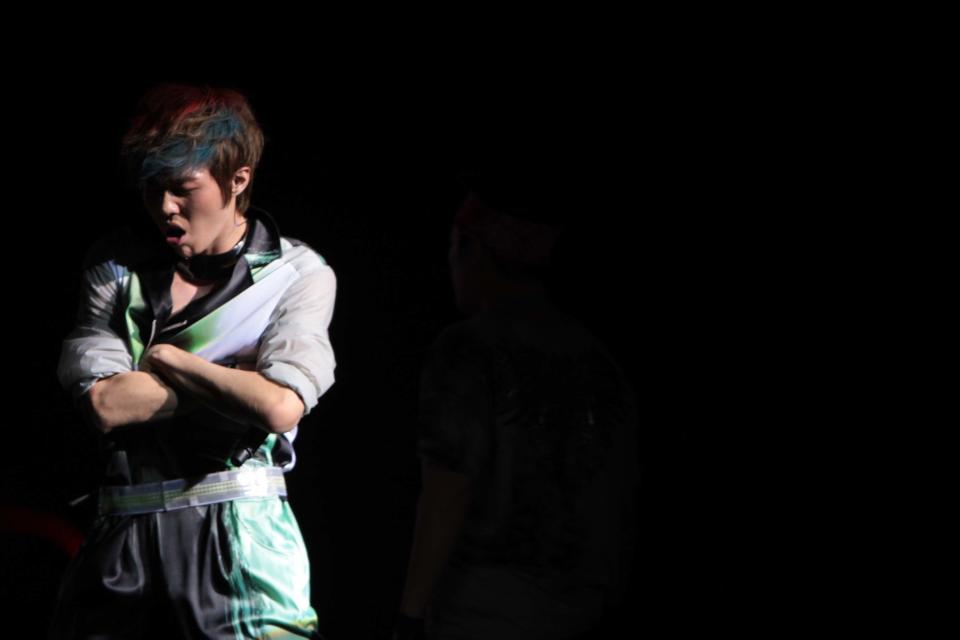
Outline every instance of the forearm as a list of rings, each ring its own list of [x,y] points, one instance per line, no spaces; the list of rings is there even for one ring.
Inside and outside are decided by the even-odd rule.
[[[149,366],[174,388],[185,392],[201,403],[235,421],[270,432],[284,431],[296,424],[287,424],[296,413],[290,410],[290,396],[297,394],[288,388],[265,378],[256,371],[229,368],[208,361],[194,354],[167,345],[168,348],[147,354],[144,358],[149,358]]]
[[[171,418],[191,410],[193,406],[186,402],[183,394],[167,384],[154,372],[134,371],[117,374],[98,381],[89,392],[88,406],[94,426],[104,432],[129,424],[146,423]]]
[[[446,470],[424,463],[423,488],[418,502],[416,522],[406,581],[400,605],[400,613],[415,618],[422,617],[437,581],[446,565],[459,535],[469,504],[470,497],[468,480],[465,475]]]

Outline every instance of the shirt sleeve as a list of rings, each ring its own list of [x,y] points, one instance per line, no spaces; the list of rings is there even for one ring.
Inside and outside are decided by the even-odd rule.
[[[69,392],[75,405],[99,379],[134,370],[132,356],[125,341],[121,335],[117,308],[120,284],[123,278],[123,268],[111,259],[103,257],[103,243],[93,245],[86,255],[81,280],[75,326],[63,341],[57,371],[57,376],[62,387]]]
[[[459,327],[445,329],[429,349],[421,371],[420,384],[418,439],[417,450],[420,457],[446,468],[475,477],[479,472],[489,454],[492,413],[491,359],[488,350],[481,342]]]
[[[334,383],[335,358],[328,334],[336,297],[336,277],[332,268],[325,263],[301,276],[285,291],[272,314],[259,346],[257,361],[257,371],[266,378],[290,388],[298,394],[304,403],[304,417],[317,405],[319,399]]]

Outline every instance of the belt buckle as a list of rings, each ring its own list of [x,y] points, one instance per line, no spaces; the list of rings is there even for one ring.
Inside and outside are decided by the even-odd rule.
[[[253,469],[237,474],[236,481],[244,493],[245,497],[266,497],[268,490],[268,476],[266,467],[258,467]]]

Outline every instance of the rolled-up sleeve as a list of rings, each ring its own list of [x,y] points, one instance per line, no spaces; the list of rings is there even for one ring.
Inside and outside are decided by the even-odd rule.
[[[332,268],[325,263],[301,276],[285,291],[271,317],[267,328],[262,337],[258,351],[257,370],[264,377],[294,390],[304,403],[304,417],[317,405],[319,399],[334,383],[335,358],[328,332],[336,297],[336,277]]]
[[[126,342],[121,336],[117,315],[119,290],[125,270],[113,260],[97,260],[94,256],[101,254],[102,245],[95,245],[87,254],[81,279],[75,326],[63,341],[57,371],[57,376],[62,387],[69,392],[75,404],[100,379],[133,370],[133,361]]]

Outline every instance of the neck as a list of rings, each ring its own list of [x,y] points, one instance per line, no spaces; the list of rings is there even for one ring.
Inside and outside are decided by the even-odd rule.
[[[213,242],[209,249],[209,253],[214,255],[225,253],[233,249],[237,243],[241,241],[245,236],[248,226],[248,222],[245,215],[241,215],[237,221],[229,224],[225,234]]]
[[[245,218],[244,224],[237,226],[223,242],[216,242],[211,245],[209,252],[197,254],[188,259],[177,256],[175,265],[177,270],[183,278],[195,283],[202,282],[214,282],[229,278],[233,273],[236,265],[241,258],[248,225]]]

